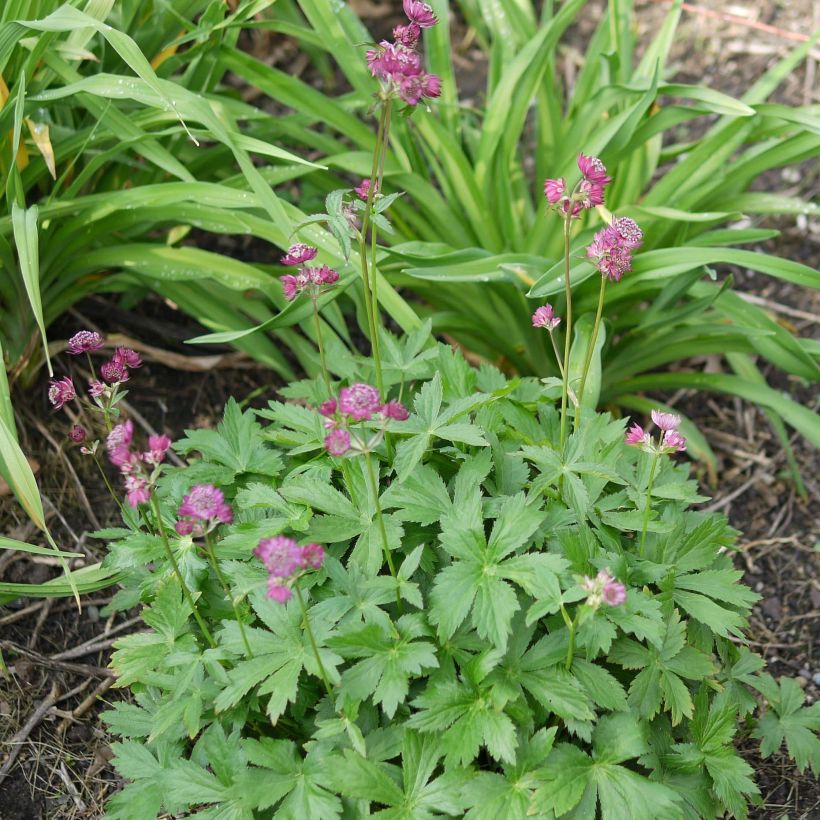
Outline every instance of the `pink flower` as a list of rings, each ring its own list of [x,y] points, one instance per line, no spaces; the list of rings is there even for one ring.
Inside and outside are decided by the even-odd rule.
[[[194,529],[194,522],[189,519],[185,519],[181,520],[178,520],[175,525],[175,530],[179,536],[188,536],[192,534]]]
[[[127,381],[129,376],[126,366],[116,359],[112,359],[102,364],[100,368],[100,374],[103,381],[109,384],[114,384]]]
[[[435,75],[425,75],[404,76],[399,79],[399,94],[402,100],[409,105],[416,105],[420,102],[422,98],[435,98],[440,96],[440,79]]]
[[[272,577],[282,580],[290,577],[303,566],[303,551],[293,539],[282,536],[276,536],[271,538],[261,540],[253,552],[263,563]]]
[[[409,417],[409,412],[404,405],[397,400],[394,399],[385,404],[380,407],[379,412],[386,418],[401,421],[407,420]]]
[[[421,59],[417,52],[404,46],[382,41],[373,49],[367,52],[367,62],[372,75],[388,81],[397,82],[404,78],[422,75],[422,64]]]
[[[393,28],[393,37],[396,42],[401,45],[408,48],[415,48],[421,35],[421,27],[416,23],[411,22],[407,25],[399,25]]]
[[[597,185],[604,186],[611,182],[612,178],[607,175],[607,171],[605,165],[598,157],[588,156],[580,153],[577,160],[578,167],[586,181]]]
[[[379,411],[380,404],[378,391],[372,386],[362,383],[357,383],[341,389],[339,397],[339,410],[348,415],[355,421],[370,420],[373,414]]]
[[[308,283],[317,286],[335,284],[339,278],[338,272],[326,265],[318,267],[304,267],[301,272],[306,278]]]
[[[325,552],[321,545],[312,543],[302,546],[302,565],[308,568],[317,569],[321,567],[324,560]]]
[[[350,448],[351,441],[349,431],[342,429],[334,429],[325,437],[324,444],[325,448],[330,455],[340,457],[344,455]]]
[[[127,475],[124,484],[125,486],[127,503],[132,507],[136,508],[139,504],[148,502],[150,498],[150,492],[148,482],[143,478],[136,475]]]
[[[566,181],[562,178],[557,179],[546,179],[544,183],[544,194],[550,204],[555,205],[566,195]]]
[[[149,450],[143,454],[143,460],[147,463],[156,465],[161,463],[164,459],[167,451],[171,445],[171,439],[166,435],[153,436],[149,436]]]
[[[617,232],[621,239],[624,246],[630,249],[637,249],[643,244],[643,232],[637,223],[633,220],[627,217],[617,217],[612,221],[612,226]]]
[[[627,593],[625,586],[613,578],[609,577],[603,582],[602,593],[602,599],[608,606],[615,607],[621,605],[626,601]]]
[[[593,240],[586,250],[587,255],[601,273],[612,281],[617,282],[622,278],[623,274],[631,269],[632,260],[631,249],[626,244],[618,231],[613,225],[609,225],[594,235]]]
[[[233,517],[230,506],[226,503],[222,491],[210,484],[194,485],[187,495],[183,496],[183,501],[178,510],[178,516],[184,516],[203,521],[218,521],[226,524],[231,523]]]
[[[133,439],[134,426],[132,420],[128,419],[127,420],[115,426],[109,433],[106,439],[106,449],[110,451],[123,447],[129,447]]]
[[[411,22],[423,29],[432,27],[436,25],[438,21],[430,5],[419,0],[403,0],[403,9],[405,14]]]
[[[280,280],[283,290],[284,296],[287,301],[294,301],[300,290],[298,281],[296,277],[292,275],[283,275]]]
[[[142,360],[139,354],[132,349],[125,347],[118,347],[115,352],[112,360],[118,363],[125,368],[139,368],[142,364]]]
[[[668,413],[658,410],[651,410],[651,416],[652,420],[660,430],[667,431],[675,430],[679,427],[681,420],[680,416],[672,413]]]
[[[536,309],[532,316],[532,326],[538,328],[545,328],[550,332],[556,328],[561,321],[560,317],[555,316],[554,311],[551,305],[547,304]]]
[[[370,189],[370,179],[363,179],[358,186],[353,189],[357,195],[362,201],[367,201]],[[375,194],[378,194],[378,183],[374,186]]]
[[[634,423],[629,429],[625,437],[626,444],[633,446],[644,444],[648,441],[649,437],[640,425]]]
[[[604,204],[605,200],[605,190],[603,185],[591,182],[587,180],[583,180],[578,187],[581,197],[580,202],[583,208],[589,209]]]
[[[303,243],[297,243],[290,246],[286,255],[281,258],[281,264],[288,266],[296,266],[301,265],[315,258],[318,253],[318,249]]]
[[[68,340],[67,347],[67,351],[73,355],[78,355],[89,352],[98,350],[104,346],[104,339],[102,335],[94,331],[83,330],[76,333]]]
[[[686,450],[686,439],[676,430],[669,430],[664,432],[662,443],[662,446],[672,452],[682,452]]]
[[[121,472],[126,473],[131,471],[133,467],[133,455],[126,445],[107,449],[109,461],[115,466],[120,468]]]
[[[96,380],[89,383],[88,391],[91,396],[96,398],[104,394],[106,387],[104,383],[100,381]]]
[[[86,440],[87,435],[86,431],[82,426],[78,425],[74,425],[71,430],[69,434],[70,440],[76,443],[81,443]]]
[[[51,380],[48,390],[48,399],[55,409],[61,409],[64,405],[73,400],[76,396],[75,389],[71,377],[64,377],[60,379]]]
[[[626,587],[609,574],[608,570],[603,570],[598,572],[596,577],[583,576],[580,586],[588,593],[586,604],[594,609],[598,609],[602,602],[610,606],[619,606],[625,602],[627,595]]]
[[[318,410],[321,415],[325,417],[332,417],[336,412],[337,406],[337,402],[335,398],[329,398],[319,406]]]
[[[268,597],[277,602],[283,604],[292,598],[292,590],[288,587],[277,582],[277,579],[271,576],[268,580]]]

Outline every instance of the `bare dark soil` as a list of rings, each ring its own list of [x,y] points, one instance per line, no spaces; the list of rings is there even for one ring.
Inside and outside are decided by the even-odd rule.
[[[79,614],[73,602],[19,600],[0,608],[0,647],[10,670],[0,678],[0,735],[7,743],[29,723],[41,704],[53,702],[20,744],[19,756],[0,788],[0,820],[101,818],[105,801],[121,782],[109,764],[111,742],[99,717],[106,703],[128,695],[113,688],[106,670],[111,643],[121,634],[139,628],[135,612],[108,618],[103,612],[111,591],[87,597]],[[792,441],[807,495],[797,493],[778,442],[762,413],[744,401],[682,393],[664,397],[696,421],[720,459],[716,486],[703,477],[704,492],[714,497],[707,505],[724,511],[743,534],[735,561],[749,585],[763,595],[750,620],[749,645],[766,658],[771,674],[796,676],[810,703],[818,697],[820,666],[814,652],[820,606],[817,566],[819,484],[816,451],[795,435]],[[268,373],[240,356],[227,356],[219,366],[197,373],[184,341],[202,330],[168,306],[150,299],[134,310],[123,310],[114,299],[92,299],[52,329],[51,338],[63,338],[82,325],[118,333],[181,358],[146,356],[146,365],[135,374],[129,399],[137,425],[179,436],[185,427],[214,425],[229,395],[258,406],[273,396],[277,386]],[[59,544],[99,561],[105,546],[87,536],[96,527],[116,524],[117,512],[92,464],[67,443],[68,419],[49,411],[41,382],[27,395],[18,394],[16,404],[24,449],[35,461],[49,521]],[[781,35],[685,12],[672,56],[677,81],[705,83],[738,96],[770,65],[796,45]],[[740,739],[740,747],[755,771],[763,799],[751,817],[805,819],[820,817],[820,788],[812,776],[798,774],[784,755],[760,760],[755,741]],[[804,336],[817,335],[820,295],[746,271],[736,270],[736,285],[753,299],[762,300],[783,325]],[[801,34],[813,29],[811,0],[748,0],[731,6],[715,0],[702,5]],[[766,250],[817,266],[819,226],[802,219],[779,221],[782,236]],[[60,572],[51,560],[0,552],[0,578],[7,581],[42,581]],[[802,173],[786,170],[770,175],[760,183],[765,189],[810,196],[817,191],[816,169]],[[0,532],[23,541],[37,538],[23,514],[0,485]],[[786,81],[777,99],[792,104],[817,101],[812,60]],[[769,382],[817,410],[817,391],[770,371]],[[666,3],[638,2],[641,33],[656,31],[667,7]],[[355,4],[387,30],[396,9],[389,4],[359,1]],[[583,30],[568,39],[568,50],[583,46]],[[0,768],[11,747],[0,750]],[[718,366],[714,361],[693,363],[708,368]],[[459,56],[469,63],[470,51]],[[283,60],[293,56],[284,47]]]

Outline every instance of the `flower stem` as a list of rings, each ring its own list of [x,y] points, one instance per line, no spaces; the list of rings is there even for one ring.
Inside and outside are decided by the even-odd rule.
[[[332,387],[326,362],[320,319],[316,298],[312,299],[314,322],[316,335],[316,339],[320,357],[321,368],[324,379],[329,395],[332,395]]]
[[[306,633],[307,634],[325,687],[329,697],[333,700],[333,694],[326,671],[318,651],[318,647],[311,627],[309,621],[307,610],[305,605],[301,590],[297,581],[293,586],[303,614],[303,620]]]
[[[205,624],[181,572],[177,561],[170,546],[162,519],[160,505],[153,490],[150,495],[150,503],[156,519],[156,523],[166,554],[181,585],[184,596],[204,636],[212,648],[216,648],[216,642]]]
[[[390,572],[396,583],[396,599],[399,612],[403,611],[398,579],[389,544],[379,499],[378,484],[369,451],[364,451],[364,457],[378,522],[382,541],[383,550]]]
[[[645,507],[644,511],[639,549],[639,556],[644,557],[645,542],[651,509],[651,495],[657,466],[659,458],[659,453],[654,452],[652,459],[648,481]]]
[[[381,111],[373,157],[368,193],[359,238],[359,249],[366,307],[377,386],[381,398],[384,399],[384,393],[378,332],[379,322],[375,280],[376,276],[375,261],[375,233],[373,239],[374,246],[373,250],[374,256],[372,266],[368,266],[367,249],[367,233],[371,223],[372,210],[380,171],[381,156],[385,148],[386,140],[386,131],[389,126],[390,112],[390,101],[385,101]]]
[[[92,457],[103,480],[107,489],[111,496],[117,504],[121,512],[123,512],[123,508],[122,503],[114,491],[95,452],[92,453]]]
[[[569,632],[569,640],[565,664],[565,669],[570,670],[573,662],[574,654],[575,637],[577,622],[577,615],[575,620],[570,618],[566,608],[561,604],[561,613],[565,623],[567,625]]]
[[[578,409],[575,419],[575,429],[579,427],[582,405],[586,382],[595,346],[597,341],[605,298],[606,277],[601,275],[601,283],[597,308],[592,335],[585,358],[580,385],[578,397]]]
[[[570,356],[572,329],[572,297],[570,279],[570,250],[571,212],[565,216],[564,227],[565,293],[566,303],[564,357],[562,377],[561,417],[560,426],[560,445],[562,452],[566,443],[567,429],[569,360]]]
[[[210,533],[205,533],[205,545],[207,554],[212,567],[222,587],[224,593],[231,603],[244,646],[249,657],[253,659],[253,653],[244,628],[236,602],[231,593],[225,578],[218,563],[212,542],[210,537]]]

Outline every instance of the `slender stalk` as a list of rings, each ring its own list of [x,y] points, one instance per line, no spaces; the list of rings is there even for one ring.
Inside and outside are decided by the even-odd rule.
[[[390,118],[390,103],[388,99],[384,104],[380,115],[366,204],[359,236],[359,251],[365,295],[366,310],[370,329],[370,338],[376,376],[376,385],[383,400],[384,394],[380,352],[378,334],[378,308],[377,299],[374,293],[374,283],[376,275],[375,264],[370,271],[367,255],[367,235],[371,222],[372,211],[379,174],[381,158],[385,142],[385,132]]]
[[[92,453],[92,457],[103,480],[107,489],[111,496],[117,504],[121,511],[123,510],[122,503],[114,491],[95,452]]]
[[[231,593],[226,580],[219,565],[209,533],[205,533],[205,545],[207,554],[212,567],[222,587],[224,593],[231,603],[232,607],[239,629],[244,646],[249,657],[253,659],[253,653],[244,628],[236,602]]]
[[[396,582],[396,600],[400,614],[403,609],[399,587],[399,583],[388,540],[379,498],[378,483],[369,452],[365,451],[364,456],[367,471],[381,536],[384,555],[392,576]]]
[[[565,669],[570,670],[573,662],[574,654],[575,637],[577,621],[577,615],[575,619],[571,619],[566,609],[562,603],[561,607],[561,611],[563,619],[569,630],[569,640],[565,664]]]
[[[564,227],[565,293],[566,303],[564,357],[562,379],[561,417],[560,426],[560,443],[562,452],[566,442],[567,431],[568,391],[569,362],[572,332],[572,297],[570,279],[570,250],[571,212],[565,216]]]
[[[606,277],[602,275],[597,308],[592,335],[585,358],[580,385],[578,399],[578,408],[575,419],[575,430],[579,426],[586,381],[591,363],[594,349],[597,341],[605,298]]]
[[[557,346],[554,336],[552,332],[550,332],[549,335],[553,351],[555,355],[560,374],[563,380],[564,368],[563,370],[562,358]]]
[[[297,581],[293,586],[303,614],[303,620],[306,633],[307,634],[325,687],[329,697],[333,700],[333,695],[331,686],[324,666],[318,651],[318,647],[311,627],[309,621],[307,610],[305,605],[301,590]]]
[[[374,359],[380,363],[377,369],[377,385],[381,398],[385,398],[381,376],[381,358],[379,329],[381,325],[378,297],[378,279],[376,262],[377,246],[377,225],[373,222],[370,226],[370,238],[371,310],[376,331],[373,341],[374,347]],[[383,122],[382,131],[382,141],[379,149],[378,166],[375,179],[371,177],[370,186],[368,193],[368,217],[369,223],[372,210],[372,203],[375,199],[376,194],[381,191],[383,183],[385,159],[389,144],[389,132],[391,116],[391,101],[388,97],[384,104],[382,115]]]
[[[319,313],[316,298],[312,299],[314,322],[316,335],[316,339],[320,357],[321,368],[324,379],[329,395],[332,395],[332,387],[326,363]]]
[[[158,530],[167,556],[182,587],[183,594],[192,611],[195,618],[206,639],[212,648],[216,648],[216,643],[198,611],[196,604],[180,570],[178,563],[171,549],[162,519],[160,505],[153,490],[150,495],[150,503],[155,516]]]
[[[651,509],[651,495],[657,466],[659,459],[659,452],[653,454],[647,487],[646,501],[643,518],[641,535],[639,547],[639,553],[642,558],[644,556],[645,542]]]

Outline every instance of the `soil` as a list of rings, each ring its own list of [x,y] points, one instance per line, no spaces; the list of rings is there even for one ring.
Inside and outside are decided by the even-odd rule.
[[[128,695],[111,687],[105,671],[112,639],[138,627],[134,612],[105,617],[109,591],[85,597],[80,613],[72,602],[19,600],[0,608],[0,646],[10,674],[0,678],[0,734],[10,740],[50,694],[58,699],[24,741],[9,776],[0,786],[0,820],[101,818],[106,799],[121,783],[109,764],[111,740],[98,716],[107,703]],[[814,654],[820,604],[816,558],[820,527],[814,511],[820,499],[815,451],[796,435],[791,440],[807,494],[801,498],[787,469],[785,456],[761,411],[744,401],[685,393],[659,396],[694,419],[719,458],[716,486],[703,477],[704,493],[714,497],[707,505],[724,511],[742,534],[734,560],[746,582],[763,596],[752,612],[748,644],[766,658],[771,674],[796,676],[810,703],[818,698],[820,664]],[[117,512],[92,464],[66,443],[67,417],[50,413],[41,381],[24,401],[16,401],[23,448],[35,461],[49,521],[58,543],[99,560],[104,548],[87,534],[97,526],[116,525]],[[269,373],[237,355],[204,373],[179,370],[180,359],[171,367],[148,355],[128,398],[138,424],[178,437],[185,427],[214,425],[229,395],[259,407],[276,393]],[[782,35],[685,11],[671,58],[677,82],[705,83],[738,97],[770,65],[797,45]],[[51,338],[65,338],[79,325],[115,332],[184,357],[192,356],[184,340],[204,331],[168,305],[152,297],[131,310],[114,298],[93,297],[52,328]],[[812,818],[820,816],[820,786],[808,773],[801,776],[783,754],[761,760],[755,741],[740,739],[740,749],[755,770],[763,801],[749,815],[754,818]],[[765,304],[782,323],[803,336],[817,336],[820,295],[747,271],[735,270],[737,287]],[[743,3],[703,2],[703,7],[802,34],[818,26],[808,24],[817,12],[810,0],[759,0]],[[765,250],[817,266],[819,226],[802,218],[776,222],[783,234]],[[0,552],[0,578],[7,581],[42,581],[59,573],[50,558]],[[767,175],[759,184],[765,189],[809,196],[815,193],[817,170],[797,173],[788,169]],[[776,100],[792,104],[818,101],[812,98],[814,71],[812,59],[784,82]],[[0,486],[0,532],[25,541],[37,537],[22,513]],[[817,392],[772,370],[765,374],[771,383],[817,410]],[[390,3],[355,2],[375,30],[389,30],[396,10]],[[637,2],[640,34],[655,32],[667,9],[666,3]],[[592,4],[588,21],[567,36],[567,53],[582,53],[583,41],[601,8]],[[294,56],[290,48],[282,45],[281,60]],[[709,360],[692,364],[711,368],[718,364]],[[101,695],[86,707],[96,689]],[[236,245],[237,257],[247,252]]]

